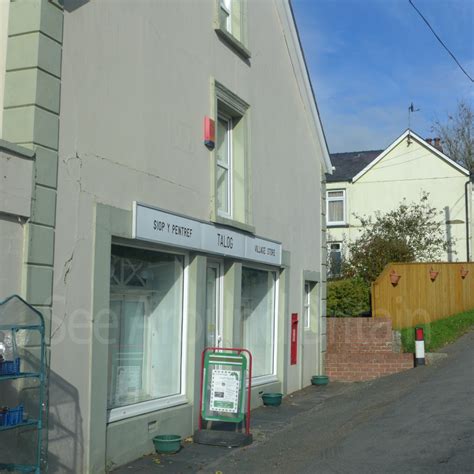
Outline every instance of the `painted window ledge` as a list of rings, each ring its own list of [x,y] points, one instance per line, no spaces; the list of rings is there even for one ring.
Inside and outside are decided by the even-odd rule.
[[[17,155],[23,158],[27,158],[32,159],[35,157],[35,151],[2,139],[0,139],[0,151],[6,151]]]
[[[252,377],[252,388],[259,386],[276,383],[280,382],[277,376],[275,375],[266,375],[264,376]],[[245,386],[248,387],[248,381]]]
[[[226,225],[227,226],[236,228],[252,234],[255,234],[255,227],[251,225],[237,221],[234,220],[230,218],[227,218],[219,215],[215,218],[214,222],[218,224]]]
[[[216,34],[231,47],[245,59],[250,59],[251,55],[250,51],[245,47],[246,46],[226,30],[222,28],[218,27],[215,30]]]
[[[185,395],[176,395],[160,399],[155,399],[121,407],[114,408],[108,411],[108,423],[112,423],[121,420],[157,411],[190,403]]]

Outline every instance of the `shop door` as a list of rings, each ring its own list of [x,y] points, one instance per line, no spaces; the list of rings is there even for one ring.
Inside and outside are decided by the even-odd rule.
[[[309,385],[313,375],[320,374],[320,366],[319,323],[320,323],[319,314],[319,285],[315,282],[306,281],[304,285],[303,304],[303,315],[302,322],[303,326],[302,335],[302,343],[301,352],[302,356],[301,365],[301,387]]]
[[[215,261],[208,262],[206,274],[206,296],[205,347],[222,347],[222,334],[223,328],[222,305],[222,283],[223,279],[222,272],[222,263]]]

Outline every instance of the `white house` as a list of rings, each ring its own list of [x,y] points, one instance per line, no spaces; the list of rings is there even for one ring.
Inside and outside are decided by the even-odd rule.
[[[424,140],[411,130],[407,130],[384,150],[364,151],[332,154],[331,158],[334,168],[333,174],[327,176],[326,197],[326,212],[329,259],[331,263],[331,273],[337,275],[340,268],[341,257],[345,254],[344,244],[355,239],[360,231],[360,223],[354,214],[361,216],[373,216],[376,212],[384,213],[397,207],[404,198],[410,203],[419,200],[423,192],[429,193],[430,204],[442,212],[441,217],[447,240],[453,239],[454,243],[451,250],[445,256],[445,261],[466,261],[472,254],[472,186],[468,171],[440,151],[439,141]]]

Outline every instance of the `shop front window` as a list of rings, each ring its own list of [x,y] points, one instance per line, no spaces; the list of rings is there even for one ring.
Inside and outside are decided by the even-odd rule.
[[[276,306],[275,302],[276,288],[276,273],[269,271],[244,267],[242,270],[241,315],[243,330],[243,346],[251,352],[253,357],[253,376],[258,377],[271,375],[275,374],[274,359],[275,337],[275,322]]]
[[[114,245],[112,249],[110,291],[109,360],[109,390],[108,403],[109,409],[180,394],[181,390],[183,299],[183,278],[184,260],[182,256],[125,247]]]

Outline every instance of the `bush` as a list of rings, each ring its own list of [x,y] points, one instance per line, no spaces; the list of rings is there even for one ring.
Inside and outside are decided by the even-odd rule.
[[[418,202],[409,203],[404,199],[398,207],[384,214],[378,213],[373,217],[356,216],[361,224],[361,232],[358,238],[348,245],[349,256],[346,262],[344,274],[348,277],[358,276],[368,283],[375,281],[386,265],[391,262],[434,261],[439,260],[452,245],[452,239],[447,241],[444,233],[442,212],[431,206],[428,193],[423,192]]]
[[[360,278],[349,278],[351,279],[337,280],[328,282],[327,308],[327,315],[330,317],[344,317],[359,316],[370,311],[371,307],[370,302],[370,287]]]
[[[413,252],[404,240],[397,238],[383,237],[376,235],[372,235],[367,240],[359,239],[356,242],[357,245],[350,245],[350,251],[351,253],[349,263],[345,268],[345,272],[346,276],[357,276],[367,282],[374,282],[389,262],[411,262],[415,260]]]

